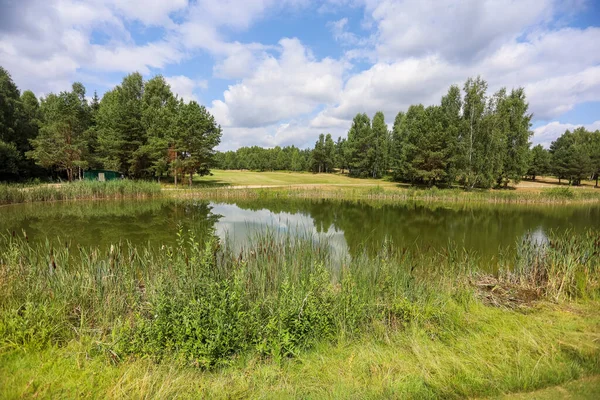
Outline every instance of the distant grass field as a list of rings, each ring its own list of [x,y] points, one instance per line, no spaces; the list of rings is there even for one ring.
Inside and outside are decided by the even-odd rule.
[[[317,198],[375,200],[380,201],[429,201],[452,202],[523,203],[587,203],[600,201],[600,189],[595,189],[592,182],[585,182],[583,186],[573,187],[563,185],[550,178],[540,178],[535,181],[523,181],[506,189],[475,189],[467,192],[462,187],[445,188],[412,186],[405,183],[392,182],[388,179],[368,179],[354,178],[340,174],[316,174],[305,172],[287,172],[281,171],[263,172],[240,170],[213,170],[211,176],[195,177],[191,191],[187,184],[179,185],[178,192],[172,192],[173,196],[212,199],[262,198],[266,197],[287,198]],[[162,184],[165,190],[175,190],[174,184]]]
[[[263,172],[230,170],[213,170],[211,176],[195,177],[194,183],[209,186],[252,186],[275,185],[309,185],[313,184],[336,185],[384,185],[393,186],[397,184],[379,179],[361,179],[349,177],[341,174],[315,174],[307,172],[293,172],[275,171]]]
[[[196,176],[194,180],[194,185],[213,187],[231,186],[242,187],[285,186],[297,186],[301,185],[314,186],[320,185],[351,186],[363,186],[406,187],[411,185],[392,182],[387,179],[370,179],[354,178],[344,174],[337,173],[333,174],[329,173],[316,174],[308,172],[268,171],[263,172],[243,170],[211,170],[212,175],[202,177]],[[518,191],[537,192],[552,188],[563,188],[568,187],[568,183],[563,181],[559,184],[557,179],[553,177],[539,177],[534,181],[523,181],[509,187]],[[581,186],[570,186],[575,190],[593,190],[595,182],[584,180]]]

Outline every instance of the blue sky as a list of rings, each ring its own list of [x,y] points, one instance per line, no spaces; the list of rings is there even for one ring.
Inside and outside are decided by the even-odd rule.
[[[31,89],[38,95],[68,89],[74,80],[84,83],[90,97],[95,89],[100,95],[120,82],[125,74],[138,71],[148,78],[161,73],[179,96],[205,104],[223,127],[222,150],[247,145],[273,146],[294,144],[303,147],[312,145],[320,132],[345,135],[356,112],[384,111],[388,124],[411,104],[436,104],[451,84],[461,85],[470,76],[480,75],[489,82],[489,94],[504,86],[525,88],[534,117],[532,142],[547,145],[565,130],[581,125],[600,130],[600,2],[587,0],[325,0],[317,2],[303,0],[0,0],[0,65],[8,69],[21,89]]]

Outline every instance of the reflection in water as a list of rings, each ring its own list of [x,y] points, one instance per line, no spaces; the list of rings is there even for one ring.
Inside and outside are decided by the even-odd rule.
[[[345,255],[355,256],[364,250],[375,253],[387,237],[397,246],[427,251],[446,247],[450,241],[487,257],[492,257],[501,249],[505,249],[526,238],[541,243],[546,242],[548,231],[571,229],[575,234],[600,225],[600,207],[596,205],[575,206],[461,205],[434,205],[413,203],[379,204],[344,201],[320,201],[267,199],[261,200],[211,203],[202,201],[149,200],[143,201],[110,201],[17,205],[0,208],[0,232],[24,230],[32,242],[58,238],[83,246],[103,246],[120,241],[129,241],[135,244],[175,244],[177,230],[181,227],[185,230],[191,229],[200,234],[207,234],[213,227],[220,238],[228,237],[236,248],[244,247],[253,233],[266,229],[282,234],[304,235],[328,244],[337,257]]]
[[[334,259],[340,259],[349,253],[343,231],[337,229],[331,224],[318,230],[314,220],[309,214],[300,212],[293,213],[285,212],[274,212],[267,209],[250,210],[241,208],[233,204],[211,204],[213,212],[221,216],[215,226],[215,233],[223,240],[228,240],[236,252],[245,246],[254,233],[262,231],[266,229],[278,235],[290,234],[314,240],[327,245]]]

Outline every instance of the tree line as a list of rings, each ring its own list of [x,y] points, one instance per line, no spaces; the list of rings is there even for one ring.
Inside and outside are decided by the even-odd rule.
[[[523,89],[502,89],[489,96],[486,83],[481,77],[468,79],[461,89],[452,85],[437,106],[413,105],[397,114],[390,130],[382,112],[377,112],[371,120],[364,112],[355,116],[346,137],[334,141],[330,134],[321,134],[312,149],[301,149],[295,146],[264,148],[256,146],[239,148],[235,151],[217,152],[213,149],[220,143],[222,130],[205,107],[193,101],[187,102],[174,95],[163,77],[157,76],[145,81],[139,73],[128,74],[120,84],[99,98],[96,93],[88,102],[85,87],[80,83],[74,83],[70,91],[49,94],[38,100],[33,92],[26,90],[21,94],[7,71],[0,67],[0,180],[24,180],[37,177],[65,177],[69,181],[80,177],[85,169],[106,169],[118,171],[131,178],[159,179],[170,175],[176,182],[187,174],[190,184],[193,174],[207,175],[211,166],[228,169],[309,171],[317,173],[348,172],[351,176],[378,178],[389,175],[395,180],[417,184],[447,186],[459,183],[466,188],[506,186],[508,182],[550,174],[576,185],[586,178],[598,179],[600,172],[600,132],[587,132],[584,128],[567,131],[547,148],[530,145],[532,115]]]
[[[118,86],[105,93],[100,100],[96,93],[88,102],[85,87],[80,83],[74,83],[70,91],[49,94],[38,100],[33,92],[26,90],[21,94],[6,70],[0,67],[0,180],[20,180],[51,175],[55,177],[65,176],[70,181],[80,177],[85,169],[105,169],[117,171],[130,178],[157,178],[170,174],[176,181],[187,174],[190,184],[194,174],[206,175],[214,161],[215,148],[220,142],[222,130],[210,113],[195,101],[187,102],[173,94],[163,76],[157,76],[145,81],[139,73],[128,74]]]
[[[255,146],[217,154],[217,166],[226,169],[280,170],[323,172],[346,171],[352,176],[378,178],[387,175],[396,180],[415,184],[449,186],[458,183],[468,189],[479,187],[507,186],[510,181],[518,182],[525,177],[533,179],[540,175],[551,174],[577,185],[585,178],[598,178],[600,171],[600,133],[579,128],[573,132],[567,131],[546,150],[540,145],[531,148],[531,115],[523,87],[507,91],[505,87],[490,95],[486,81],[479,77],[467,79],[462,89],[453,84],[442,98],[440,104],[426,107],[421,104],[413,105],[397,114],[390,130],[382,112],[377,112],[371,120],[366,113],[357,113],[345,138],[340,137],[334,142],[331,136],[321,134],[313,149],[307,151],[292,147],[266,149]]]

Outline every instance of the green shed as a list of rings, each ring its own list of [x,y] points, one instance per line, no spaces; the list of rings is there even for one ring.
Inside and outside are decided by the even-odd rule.
[[[117,171],[107,170],[101,170],[88,170],[84,171],[84,179],[87,180],[108,181],[110,180],[121,179],[121,173]]]

